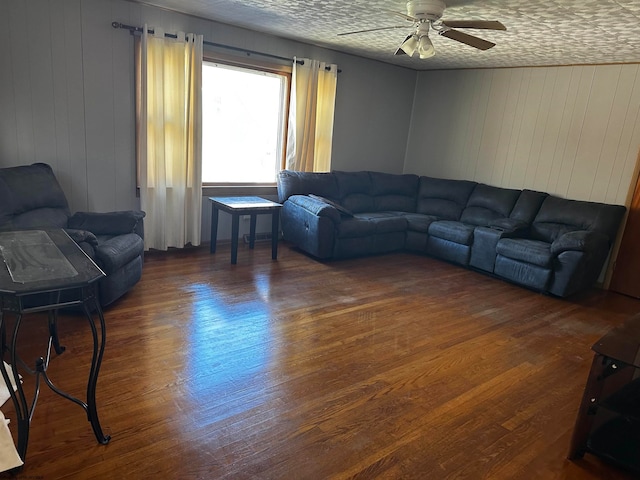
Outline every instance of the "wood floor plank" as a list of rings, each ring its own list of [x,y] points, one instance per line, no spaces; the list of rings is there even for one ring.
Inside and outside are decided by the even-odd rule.
[[[567,300],[546,296],[432,258],[405,253],[328,262],[316,261],[283,243],[277,261],[271,261],[269,245],[259,243],[253,251],[240,245],[236,266],[229,263],[229,246],[222,246],[214,256],[205,248],[146,254],[142,282],[106,311],[107,346],[96,392],[102,427],[113,438],[107,446],[98,445],[81,408],[43,388],[32,424],[26,464],[20,475],[26,478],[61,479],[214,479],[426,479],[631,479],[631,475],[588,455],[577,463],[566,460],[573,425],[592,358],[591,345],[606,332],[640,310],[640,301],[597,289]],[[78,315],[62,315],[59,327],[65,354],[52,358],[49,374],[64,389],[82,396],[91,357],[90,333],[86,321]],[[46,319],[41,314],[24,318],[19,354],[33,362],[47,345]],[[2,407],[7,418],[14,418],[11,402]],[[25,389],[33,392],[29,377],[25,376]]]

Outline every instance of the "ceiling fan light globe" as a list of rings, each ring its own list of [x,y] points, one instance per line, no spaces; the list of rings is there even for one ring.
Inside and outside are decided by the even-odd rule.
[[[433,44],[427,35],[420,37],[417,47],[417,51],[420,59],[427,59],[433,57],[435,54],[435,50]]]
[[[408,38],[401,44],[400,49],[403,51],[410,57],[412,56],[418,47],[418,40],[415,35],[413,35]]]

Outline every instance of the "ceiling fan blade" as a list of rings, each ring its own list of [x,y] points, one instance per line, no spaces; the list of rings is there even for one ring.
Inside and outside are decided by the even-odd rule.
[[[419,19],[415,18],[404,13],[398,12],[393,10],[383,9],[385,12],[400,16],[401,17],[407,20],[415,23],[419,22]]]
[[[356,34],[384,30],[402,28],[407,29],[407,25],[403,25],[401,26],[396,26],[382,27],[370,29],[341,33],[336,34],[339,36],[342,36]]]
[[[507,30],[505,26],[501,22],[497,21],[473,20],[443,20],[443,24],[449,27],[454,28],[466,28],[479,29],[502,30]]]
[[[482,50],[487,50],[495,46],[495,43],[490,42],[474,36],[452,29],[450,29],[437,32],[441,35],[476,48]]]
[[[406,52],[401,48],[407,40],[413,36],[413,34],[409,34],[403,41],[395,52],[394,55],[406,55]]]

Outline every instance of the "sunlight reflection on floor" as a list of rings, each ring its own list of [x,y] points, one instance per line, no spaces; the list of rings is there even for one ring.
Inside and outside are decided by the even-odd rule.
[[[232,411],[221,407],[215,414],[217,419],[251,409],[264,401],[264,391],[269,385],[267,367],[273,356],[273,335],[268,304],[269,289],[268,278],[256,278],[256,294],[252,297],[230,295],[207,284],[195,284],[190,289],[193,297],[193,312],[186,343],[188,350],[187,375],[189,379],[188,393],[195,399],[225,397],[224,404],[233,406]]]

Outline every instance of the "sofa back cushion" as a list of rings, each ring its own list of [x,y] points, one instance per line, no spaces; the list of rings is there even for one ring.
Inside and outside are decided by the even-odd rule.
[[[423,176],[419,180],[419,184],[416,213],[438,216],[438,218],[450,220],[459,220],[462,212],[471,194],[477,183],[472,181],[441,179]]]
[[[291,195],[301,195],[314,194],[336,200],[338,197],[338,190],[335,176],[329,173],[300,172],[287,170],[281,170],[277,177],[277,185],[279,202],[284,203]]]
[[[462,213],[460,219],[462,222],[473,225],[484,226],[488,225],[494,220],[508,217],[520,195],[520,190],[508,189],[491,186],[483,184],[478,184],[474,189],[469,198],[467,204]]]
[[[563,234],[572,231],[596,231],[606,236],[611,244],[614,239],[623,216],[626,210],[623,206],[583,201],[569,200],[549,195],[544,201],[531,227],[531,238],[551,243]]]
[[[34,164],[0,169],[0,229],[7,230],[25,229],[39,227],[66,227],[68,218],[70,214],[66,197],[55,176],[51,167],[43,162]]]
[[[416,196],[418,184],[418,176],[410,174],[394,174],[378,172],[364,171],[352,172],[334,171],[340,194],[340,204],[354,213],[392,211],[415,212],[416,204]]]
[[[544,200],[548,197],[547,193],[524,189],[520,194],[516,203],[509,216],[510,218],[521,221],[528,225],[532,223]]]
[[[374,198],[374,205],[375,211],[398,211],[415,213],[416,209],[416,204],[419,176],[411,174],[393,174],[374,172],[370,172],[372,191]]]
[[[343,171],[334,171],[333,174],[335,176],[338,187],[340,203],[342,205],[353,213],[368,212],[375,212],[373,193],[373,189],[370,176],[368,171],[347,172]]]

